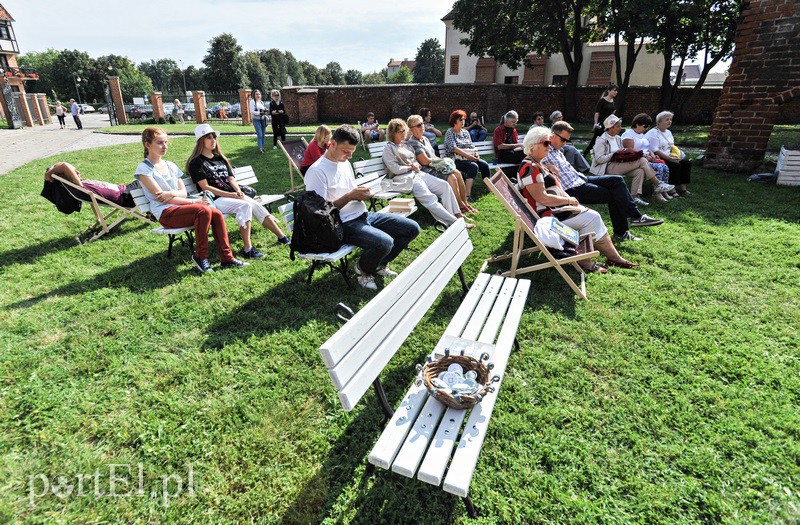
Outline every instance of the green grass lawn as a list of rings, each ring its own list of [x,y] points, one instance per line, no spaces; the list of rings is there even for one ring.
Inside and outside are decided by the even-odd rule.
[[[311,285],[304,283],[308,264],[294,261],[264,228],[254,229],[254,241],[268,256],[246,268],[199,276],[183,249],[167,259],[165,237],[150,234],[148,225],[130,220],[93,244],[77,245],[74,236],[90,222],[90,209],[65,217],[39,195],[43,171],[54,159],[43,159],[0,177],[3,194],[0,258],[0,523],[470,523],[459,499],[425,484],[380,470],[374,478],[364,474],[364,461],[376,439],[382,414],[371,392],[352,413],[342,411],[317,349],[338,327],[332,312],[338,301],[360,308],[375,294],[348,290],[339,276],[322,270]],[[620,246],[621,253],[642,267],[588,276],[589,302],[578,300],[554,270],[531,273],[532,289],[519,331],[521,350],[512,354],[470,493],[485,523],[797,523],[800,518],[800,334],[800,228],[799,189],[747,183],[743,175],[694,168],[693,197],[648,206],[646,213],[668,220],[663,226],[635,232],[645,240]],[[414,377],[413,367],[430,351],[458,307],[459,285],[454,280],[383,373],[390,401],[396,405]],[[464,266],[470,281],[485,258],[510,249],[513,221],[480,182],[476,185],[479,228],[470,233],[475,249]],[[254,165],[262,192],[281,192],[289,187],[286,159],[274,150],[258,155],[251,137],[223,137],[222,147],[237,165]],[[87,176],[127,183],[142,155],[134,144],[63,154]],[[424,231],[394,265],[401,271],[437,236],[430,215],[422,208],[415,216]],[[173,139],[168,157],[182,166],[193,144],[192,138]],[[233,219],[228,220],[234,249],[243,248]],[[112,467],[117,478],[114,498],[109,493]]]

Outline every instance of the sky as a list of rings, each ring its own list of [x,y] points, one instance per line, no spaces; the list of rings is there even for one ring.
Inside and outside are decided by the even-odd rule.
[[[385,68],[390,59],[414,59],[418,46],[427,38],[436,38],[444,47],[445,25],[441,20],[450,10],[455,0],[395,0],[385,1],[340,0],[336,2],[317,0],[167,0],[156,2],[117,0],[0,0],[2,4],[15,20],[13,26],[21,53],[54,49],[75,49],[96,57],[111,54],[126,56],[137,63],[162,58],[170,58],[183,65],[200,67],[209,47],[209,40],[224,32],[232,33],[245,51],[275,48],[292,53],[297,60],[306,60],[319,67],[336,60],[344,70],[353,69],[366,73]],[[158,14],[154,13],[153,5],[163,6]]]

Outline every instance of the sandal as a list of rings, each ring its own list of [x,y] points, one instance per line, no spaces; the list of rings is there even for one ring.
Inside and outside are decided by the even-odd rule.
[[[631,262],[627,260],[623,259],[619,261],[616,261],[608,259],[606,261],[606,265],[610,267],[611,266],[625,268],[631,269],[629,268],[639,267],[639,264]]]
[[[607,268],[597,263],[593,263],[593,265],[589,267],[583,268],[584,272],[587,273],[594,273],[596,272],[601,274],[605,274],[608,272]]]

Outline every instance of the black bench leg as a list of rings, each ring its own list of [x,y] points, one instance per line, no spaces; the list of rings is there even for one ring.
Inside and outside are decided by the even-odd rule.
[[[462,498],[467,509],[468,514],[470,518],[474,519],[478,518],[478,513],[469,496]]]
[[[348,267],[349,267],[346,255],[337,263],[328,263],[330,266],[341,274],[347,286],[351,290],[353,290],[353,286],[347,276]]]
[[[367,460],[365,469],[365,473],[367,476],[371,476],[375,474],[375,465],[374,465],[368,461]]]
[[[518,340],[515,336],[514,342],[514,346],[516,351],[519,352],[520,350],[520,345]]]
[[[394,411],[391,407],[389,403],[384,390],[381,383],[380,378],[376,378],[373,384],[374,389],[378,398],[380,405],[384,412],[384,418],[380,425],[382,429],[394,414]]]
[[[317,268],[322,264],[315,260],[313,260],[308,275],[307,280],[307,284],[310,284],[314,273]]]
[[[458,273],[461,283],[463,292],[461,296],[461,300],[464,301],[463,300],[466,296],[469,290],[463,271],[464,270],[460,267],[459,266]]]
[[[175,240],[175,236],[174,234],[170,234],[168,235],[169,241],[167,257],[171,257],[172,252],[173,244]]]

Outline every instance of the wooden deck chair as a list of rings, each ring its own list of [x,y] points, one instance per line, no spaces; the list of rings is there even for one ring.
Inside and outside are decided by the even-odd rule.
[[[555,268],[575,293],[583,299],[587,300],[584,269],[577,262],[598,256],[599,252],[594,249],[593,242],[594,233],[582,235],[577,251],[577,255],[560,259],[556,259],[543,243],[535,236],[534,231],[535,224],[539,217],[521,193],[502,171],[498,168],[493,176],[484,181],[491,191],[503,204],[515,219],[515,226],[513,242],[513,249],[512,253],[486,259],[479,272],[483,272],[487,265],[491,263],[511,259],[511,270],[499,274],[505,277],[512,277],[548,268]],[[546,258],[545,262],[520,268],[520,260],[525,254],[541,252]],[[580,273],[580,285],[576,284],[574,280],[568,275],[563,267],[570,264]],[[526,236],[534,242],[535,247],[529,248],[523,248]]]
[[[289,173],[291,180],[291,189],[284,193],[286,194],[291,193],[304,187],[303,180],[303,176],[300,170],[300,165],[303,159],[305,151],[308,145],[307,141],[302,138],[286,141],[279,141],[279,146],[289,161]],[[301,182],[299,185],[295,185],[294,173],[296,172]]]
[[[107,233],[126,218],[133,217],[151,224],[155,223],[149,217],[141,213],[135,208],[125,208],[101,196],[97,195],[58,175],[52,174],[52,178],[63,185],[73,198],[90,205],[95,216],[95,222],[79,234],[76,238],[80,244],[94,241]]]

